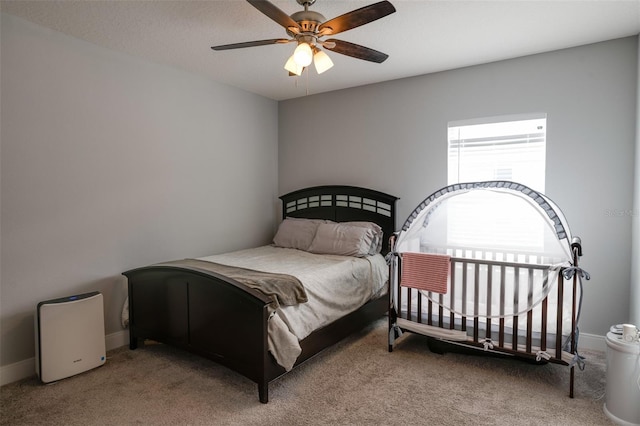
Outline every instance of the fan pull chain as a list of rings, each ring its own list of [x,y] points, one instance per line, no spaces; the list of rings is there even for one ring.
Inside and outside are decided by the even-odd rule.
[[[299,86],[300,88],[299,82],[299,78],[305,78],[305,95],[307,96],[310,94],[309,89],[309,75],[310,71],[306,68],[305,68],[300,76],[295,76],[294,79],[294,87],[298,88]]]
[[[306,96],[310,95],[309,94],[309,76],[310,72],[308,67],[307,66],[306,73]]]

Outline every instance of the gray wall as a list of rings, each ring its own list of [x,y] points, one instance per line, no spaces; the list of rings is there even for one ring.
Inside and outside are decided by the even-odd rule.
[[[33,313],[39,301],[97,290],[105,295],[106,334],[121,331],[120,314],[127,289],[121,271],[150,263],[185,257],[195,257],[269,242],[277,219],[277,102],[206,80],[198,76],[110,51],[3,14],[1,25],[2,66],[1,71],[1,308],[0,366],[34,357]]]
[[[636,260],[632,262],[631,285],[631,293],[629,301],[630,305],[630,311],[629,322],[640,326],[640,262],[637,260],[640,259],[640,42],[638,45],[638,65],[637,84],[636,125],[635,162],[634,199],[632,218],[632,259]],[[637,37],[640,41],[640,36]]]
[[[280,102],[279,107],[279,189],[284,192],[309,185],[342,183],[367,186],[399,196],[399,226],[413,209],[432,192],[447,184],[446,164],[447,121],[518,113],[547,112],[547,195],[563,209],[574,235],[582,237],[584,249],[582,264],[592,275],[592,280],[586,282],[581,328],[583,332],[604,335],[611,324],[628,321],[631,265],[631,215],[618,213],[631,210],[634,173],[634,150],[636,127],[636,97],[638,52],[637,37],[633,37],[548,53]]]

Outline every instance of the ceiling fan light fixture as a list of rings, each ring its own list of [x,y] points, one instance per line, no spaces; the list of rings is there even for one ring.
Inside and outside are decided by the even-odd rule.
[[[313,55],[312,50],[309,44],[305,42],[301,42],[303,43],[299,43],[294,52],[293,58],[297,65],[304,67],[310,65],[313,59]]]
[[[317,73],[321,74],[329,69],[333,67],[333,63],[331,59],[324,51],[318,49],[314,55],[314,63]]]
[[[294,58],[293,54],[287,61],[284,67],[284,69],[288,71],[293,74],[300,76],[302,73],[304,69],[304,67],[297,64],[294,59]]]

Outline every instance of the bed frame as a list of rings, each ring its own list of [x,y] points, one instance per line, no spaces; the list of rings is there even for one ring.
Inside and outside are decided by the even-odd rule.
[[[429,348],[435,353],[456,352],[510,356],[536,363],[554,363],[570,366],[570,382],[569,397],[574,397],[574,364],[582,362],[577,355],[577,323],[579,311],[580,283],[577,272],[567,279],[562,270],[558,275],[554,303],[548,296],[537,306],[523,314],[499,318],[481,317],[466,317],[443,309],[443,298],[452,296],[435,296],[437,303],[418,290],[402,286],[401,278],[395,279],[395,305],[392,299],[393,290],[389,292],[391,308],[389,315],[389,352],[393,351],[395,338],[406,331],[427,336]],[[481,290],[479,277],[481,266],[487,275],[498,274],[502,277],[510,270],[528,277],[529,288],[533,286],[533,275],[535,270],[547,271],[548,265],[525,262],[497,261],[495,254],[486,253],[481,259],[476,259],[451,256],[451,280],[455,279],[455,272],[462,273],[463,297],[469,303],[479,303]],[[518,294],[517,290],[509,294],[503,288],[500,295],[501,306],[516,302],[527,295]],[[575,237],[572,243],[573,266],[577,268],[582,251],[580,239]],[[572,333],[563,336],[563,321],[570,321]],[[396,277],[400,277],[401,260],[397,258],[398,272]],[[548,323],[554,323],[554,327],[548,327]],[[534,318],[538,318],[538,324],[534,323]]]
[[[268,306],[271,300],[263,294],[236,281],[215,273],[181,267],[151,265],[122,273],[128,278],[130,350],[136,349],[141,339],[149,339],[181,348],[217,362],[245,376],[258,384],[259,402],[268,403],[268,384],[286,373],[285,369],[277,364],[268,350],[267,337]],[[371,221],[380,225],[385,233],[383,254],[388,251],[389,238],[394,231],[396,197],[369,189],[349,186],[320,186],[300,190],[281,196],[283,217],[329,219],[337,222],[354,221]],[[366,304],[359,309],[312,333],[300,342],[302,351],[293,368],[388,312],[388,299],[385,295]]]

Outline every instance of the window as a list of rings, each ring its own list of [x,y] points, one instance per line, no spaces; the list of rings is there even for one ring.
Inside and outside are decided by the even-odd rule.
[[[539,192],[545,193],[546,114],[529,114],[450,122],[448,126],[448,184],[494,180],[505,180],[521,183]],[[475,196],[460,197],[448,206],[447,244],[457,247],[487,247],[521,251],[538,251],[543,248],[544,240],[542,225],[538,219],[530,216],[538,214],[525,203],[504,205],[504,197],[497,194],[488,199],[486,193],[479,198]],[[532,226],[522,225],[529,223],[536,224]]]
[[[448,184],[492,180],[508,180],[524,184],[539,192],[544,193],[545,185],[546,123],[546,116],[542,114],[527,116],[512,116],[452,122],[448,124]]]

